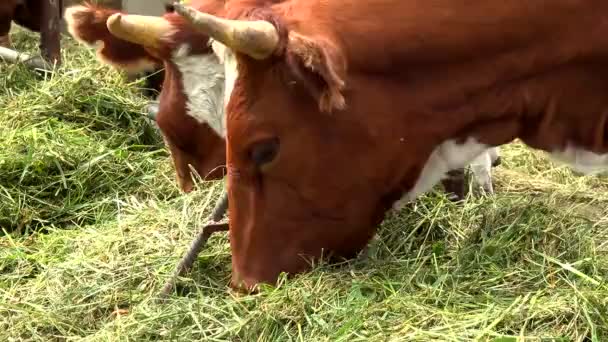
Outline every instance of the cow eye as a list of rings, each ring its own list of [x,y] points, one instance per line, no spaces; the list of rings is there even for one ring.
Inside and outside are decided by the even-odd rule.
[[[279,147],[279,139],[275,137],[274,138],[270,138],[254,143],[249,152],[249,158],[253,161],[256,166],[260,167],[274,160],[274,159],[278,153]]]

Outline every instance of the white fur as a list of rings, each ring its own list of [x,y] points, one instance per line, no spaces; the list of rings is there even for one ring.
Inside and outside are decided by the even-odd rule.
[[[428,191],[442,179],[449,170],[463,167],[470,163],[478,183],[488,192],[493,193],[491,177],[491,164],[499,157],[498,147],[487,148],[487,145],[478,143],[475,139],[470,138],[463,144],[456,144],[450,140],[446,141],[435,149],[426,163],[414,187],[392,206],[396,211],[420,195]],[[600,173],[608,171],[608,154],[599,154],[580,148],[569,145],[564,149],[555,151],[550,154],[553,159],[559,162],[567,164],[575,170],[588,175]]]
[[[563,151],[555,151],[550,154],[552,158],[558,162],[568,164],[576,171],[587,175],[596,174],[608,171],[608,154],[599,154],[575,147],[569,144]]]
[[[473,160],[470,165],[477,183],[480,185],[487,194],[494,194],[492,179],[492,163],[499,157],[498,147],[491,147]]]
[[[478,142],[475,138],[469,138],[462,144],[457,144],[452,140],[448,140],[436,147],[425,164],[414,187],[399,200],[393,204],[393,209],[398,210],[422,194],[428,191],[444,178],[448,171],[466,166],[482,153],[487,150],[489,146]]]
[[[498,146],[496,146],[488,149],[487,152],[489,155],[492,162],[493,163],[497,160],[500,155]]]
[[[224,104],[227,105],[229,101],[232,92],[237,78],[238,78],[238,63],[235,55],[231,49],[226,48],[226,46],[221,43],[211,39],[210,42],[212,49],[217,57],[224,66],[225,76],[225,87]]]
[[[201,123],[206,123],[219,135],[225,139],[226,133],[225,103],[229,96],[224,90],[226,86],[225,84],[224,67],[221,62],[215,54],[193,55],[189,55],[190,46],[186,45],[182,45],[174,52],[173,61],[182,74],[183,85],[185,94],[187,98],[186,108],[188,116],[189,115]]]

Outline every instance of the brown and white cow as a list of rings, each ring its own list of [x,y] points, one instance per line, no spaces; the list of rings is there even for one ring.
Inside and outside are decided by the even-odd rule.
[[[224,86],[224,69],[207,44],[208,36],[197,32],[177,14],[167,13],[161,17],[130,15],[117,10],[86,4],[67,8],[64,15],[70,34],[77,40],[96,49],[98,59],[118,69],[133,73],[155,70],[160,67],[164,67],[164,78],[158,101],[158,112],[155,118],[172,156],[176,171],[178,184],[183,191],[190,192],[194,186],[190,165],[203,179],[210,180],[223,178],[225,161]],[[218,14],[223,7],[224,0],[191,1],[196,8]]]
[[[227,79],[234,80],[227,110],[227,152],[230,230],[234,287],[251,288],[260,282],[274,283],[281,272],[295,273],[309,270],[309,259],[329,253],[342,257],[354,257],[368,242],[388,210],[429,190],[448,170],[463,167],[489,147],[503,145],[518,138],[531,147],[546,151],[584,171],[603,171],[608,164],[608,2],[593,0],[470,0],[288,0],[271,6],[255,7],[245,1],[234,1],[226,6],[241,14],[218,18],[177,4],[175,9],[218,42],[230,48],[224,52],[238,62],[226,65]]]
[[[192,187],[188,164],[192,165],[200,175],[205,175],[224,164],[226,159],[220,155],[226,150],[217,142],[216,135],[224,136],[223,117],[224,90],[223,86],[224,74],[223,60],[218,59],[206,46],[208,42],[192,32],[194,28],[176,19],[175,15],[167,14],[161,19],[148,16],[133,16],[111,9],[87,4],[68,8],[65,13],[69,33],[79,41],[96,48],[98,59],[119,69],[134,73],[156,70],[162,64],[169,73],[168,89],[160,95],[160,114],[157,118],[173,157],[182,190],[190,191]],[[490,150],[472,163],[471,168],[479,185],[488,193],[493,193],[490,166],[498,159],[497,151]],[[452,193],[452,198],[458,200],[464,198],[464,169],[453,170],[443,184],[447,191]],[[191,5],[219,16],[224,4],[224,0],[198,0]],[[131,27],[131,33],[110,32],[107,26],[109,18],[120,12],[120,21],[114,16],[112,25],[119,26],[126,23]],[[179,50],[193,44],[200,44],[203,49],[178,55]],[[155,32],[132,28],[149,24],[153,27],[163,27]],[[217,172],[210,175],[207,179],[217,179],[221,174]],[[269,0],[254,0],[261,3]],[[169,28],[174,31],[168,34]]]

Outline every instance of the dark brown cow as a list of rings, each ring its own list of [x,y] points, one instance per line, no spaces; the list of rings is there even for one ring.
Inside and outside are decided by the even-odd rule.
[[[86,4],[67,8],[64,15],[70,34],[79,41],[96,49],[99,60],[115,67],[133,73],[152,70],[164,66],[164,81],[160,95],[156,120],[172,156],[180,188],[187,193],[193,189],[190,164],[203,179],[209,180],[223,178],[225,161],[224,124],[224,70],[207,43],[208,37],[197,32],[179,16],[173,13],[166,14],[162,17],[131,15],[114,10]],[[192,1],[199,9],[218,14],[223,7],[223,0]],[[112,33],[108,27],[113,27]]]
[[[9,32],[13,21],[19,25],[35,32],[40,32],[40,21],[42,8],[41,5],[41,0],[2,0],[0,3],[0,46],[7,47],[11,47],[11,42]]]
[[[227,151],[230,229],[234,286],[252,287],[261,282],[274,283],[281,271],[292,274],[310,269],[308,259],[332,252],[334,256],[353,257],[366,245],[387,212],[429,190],[448,170],[463,167],[490,146],[499,146],[518,138],[533,148],[544,150],[584,171],[604,170],[608,164],[608,2],[596,0],[469,0],[294,0],[260,8],[234,1],[227,6],[240,14],[225,16],[233,21],[213,17],[176,5],[177,11],[190,18],[201,30],[227,46],[226,56],[236,52],[236,63],[226,65],[227,79],[235,79],[227,108]]]
[[[42,0],[0,0],[0,46],[12,48],[12,44],[9,33],[11,28],[12,22],[14,22],[21,26],[34,32],[40,32],[42,16]],[[131,80],[141,76],[146,76],[144,95],[151,96],[160,91],[163,75],[163,71],[157,68],[153,68],[144,72],[128,73]]]

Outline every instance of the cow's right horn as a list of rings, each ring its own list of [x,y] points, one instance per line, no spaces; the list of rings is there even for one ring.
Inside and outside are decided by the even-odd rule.
[[[261,60],[269,57],[275,50],[279,42],[279,36],[275,26],[266,21],[260,20],[254,21],[232,20],[225,19],[201,12],[189,6],[185,6],[181,4],[173,4],[175,11],[191,23],[195,28],[232,49],[256,59]]]

